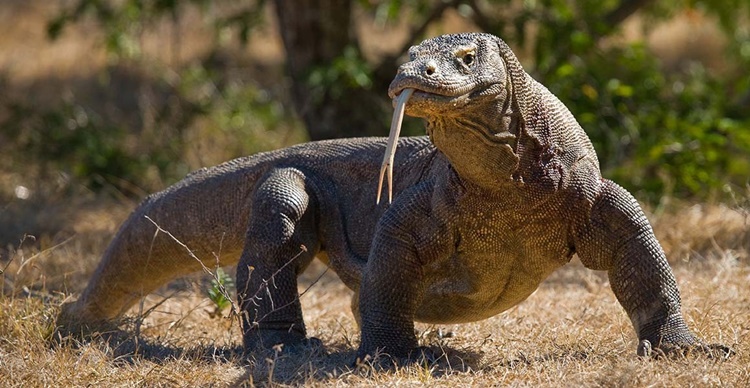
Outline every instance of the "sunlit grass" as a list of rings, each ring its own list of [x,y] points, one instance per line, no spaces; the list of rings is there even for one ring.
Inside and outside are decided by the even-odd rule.
[[[76,295],[85,285],[109,240],[135,203],[110,189],[97,196],[73,186],[57,187],[58,181],[43,181],[44,194],[28,184],[42,166],[23,166],[14,158],[23,153],[0,155],[0,235],[4,245],[0,247],[0,380],[0,386],[20,387],[115,386],[215,386],[283,384],[362,386],[750,386],[750,292],[750,222],[748,203],[727,205],[674,205],[651,216],[654,228],[670,258],[682,292],[683,311],[691,328],[703,339],[732,346],[738,354],[727,361],[699,357],[677,360],[646,360],[635,357],[636,340],[630,322],[611,291],[605,274],[587,270],[575,261],[552,275],[526,302],[496,317],[472,324],[435,326],[417,324],[421,344],[446,353],[436,365],[418,364],[389,371],[370,371],[350,368],[360,337],[349,307],[350,291],[329,271],[301,298],[309,335],[321,338],[327,352],[303,351],[293,355],[271,351],[255,354],[248,359],[241,357],[241,337],[237,321],[218,314],[206,294],[211,278],[196,276],[174,282],[131,310],[118,335],[84,342],[69,340],[57,344],[49,340],[61,301]],[[54,12],[54,2],[34,2],[33,7],[44,8],[40,14],[25,15],[26,23],[17,22],[21,16],[7,13],[8,22],[0,41],[10,55],[0,58],[2,67],[10,71],[4,93],[30,96],[35,106],[55,103],[62,93],[48,75],[78,79],[101,70],[106,58],[89,24],[73,28],[55,45],[45,41],[43,24]],[[209,116],[186,130],[185,162],[191,169],[229,159],[238,140],[234,132],[225,132]],[[188,27],[181,54],[186,63],[203,55],[207,33]],[[274,62],[283,61],[283,50],[268,39],[259,39],[248,51]],[[290,129],[266,137],[260,145],[268,150],[301,141],[299,134]],[[299,288],[306,289],[325,269],[316,262],[303,277]],[[146,44],[163,53],[163,36],[154,36]],[[262,135],[263,125],[252,129]],[[24,232],[36,236],[19,239]]]
[[[95,208],[75,210],[84,223],[94,211],[99,218],[100,231],[89,222],[87,233],[76,234],[63,241],[31,245],[2,258],[4,292],[0,299],[0,381],[7,386],[78,386],[91,385],[136,386],[190,386],[279,383],[283,384],[381,386],[409,385],[462,386],[514,385],[533,386],[586,385],[625,386],[683,386],[698,385],[747,386],[750,382],[750,361],[747,342],[750,329],[750,295],[746,292],[750,276],[746,243],[749,229],[746,213],[724,206],[701,205],[659,215],[653,220],[672,260],[683,298],[683,311],[690,327],[703,339],[732,346],[738,354],[727,361],[697,357],[678,360],[646,360],[635,357],[636,340],[630,322],[610,290],[606,274],[587,270],[576,260],[551,276],[528,300],[506,312],[485,321],[461,325],[416,325],[421,344],[446,353],[437,364],[417,364],[389,371],[372,371],[350,368],[358,342],[358,330],[349,309],[350,291],[329,271],[301,298],[309,335],[321,338],[327,351],[322,353],[311,349],[292,354],[270,351],[243,358],[239,325],[235,319],[214,315],[215,304],[208,299],[209,278],[196,276],[173,283],[132,309],[118,336],[82,342],[68,340],[58,345],[47,340],[62,299],[82,288],[118,221],[128,212],[114,209],[131,205],[112,205],[115,220],[105,223],[107,214]],[[306,289],[326,268],[317,262],[302,276],[300,288]]]

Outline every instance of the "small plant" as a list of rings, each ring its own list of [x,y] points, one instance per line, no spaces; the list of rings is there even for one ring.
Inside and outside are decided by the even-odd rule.
[[[214,304],[214,311],[208,314],[213,318],[222,316],[222,311],[231,306],[232,302],[230,293],[234,288],[234,284],[232,278],[221,268],[218,267],[211,281],[211,285],[207,292],[209,298]]]

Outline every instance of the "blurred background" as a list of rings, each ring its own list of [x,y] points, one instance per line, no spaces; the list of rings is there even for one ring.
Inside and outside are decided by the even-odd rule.
[[[750,170],[750,3],[745,0],[704,1],[590,0],[442,0],[256,0],[2,0],[0,10],[0,261],[8,260],[28,245],[38,251],[100,239],[104,245],[125,215],[141,198],[178,180],[189,171],[240,156],[311,140],[387,134],[392,108],[385,91],[408,47],[428,37],[451,32],[484,31],[498,35],[511,45],[528,72],[560,98],[576,116],[597,148],[604,176],[619,182],[656,212],[672,203],[712,203],[740,210],[740,239],[746,239]],[[420,120],[408,119],[406,135],[424,134]]]

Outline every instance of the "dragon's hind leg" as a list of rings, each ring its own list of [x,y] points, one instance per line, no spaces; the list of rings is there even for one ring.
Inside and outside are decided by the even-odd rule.
[[[247,352],[258,348],[269,348],[278,344],[292,346],[306,343],[307,339],[297,288],[297,277],[311,261],[319,249],[316,203],[304,174],[295,168],[272,169],[259,183],[253,195],[253,204],[243,252],[237,270],[237,291],[242,316],[244,345]]]

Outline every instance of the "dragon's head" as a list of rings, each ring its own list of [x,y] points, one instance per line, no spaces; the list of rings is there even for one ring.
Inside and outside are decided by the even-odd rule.
[[[428,132],[433,142],[451,161],[455,168],[467,178],[492,179],[490,170],[497,169],[499,174],[504,176],[516,168],[518,160],[513,151],[517,138],[519,126],[524,122],[530,78],[523,70],[518,60],[506,43],[493,35],[481,33],[463,33],[435,37],[409,49],[410,60],[399,67],[397,75],[389,87],[389,96],[394,99],[395,110],[388,143],[381,171],[381,185],[385,171],[391,180],[393,157],[403,114],[425,118],[428,122]]]
[[[493,35],[480,33],[463,33],[435,37],[410,48],[409,53],[410,60],[399,67],[397,75],[389,87],[389,96],[395,99],[403,90],[411,88],[415,90],[407,106],[406,113],[412,116],[430,118],[434,116],[458,116],[463,114],[461,110],[475,106],[486,106],[487,100],[499,100],[509,103],[514,100],[515,83],[525,82],[525,75],[513,53],[503,41]]]

